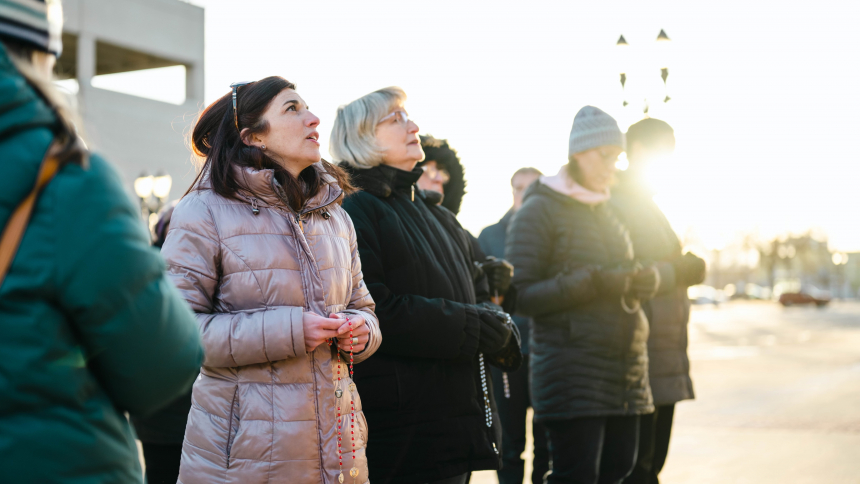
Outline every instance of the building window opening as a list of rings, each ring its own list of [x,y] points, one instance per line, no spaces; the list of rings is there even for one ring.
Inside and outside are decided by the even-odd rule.
[[[181,62],[101,41],[96,41],[96,72],[91,81],[92,87],[173,104],[180,105],[184,103],[187,95],[186,88],[187,67]],[[64,51],[57,64],[55,71],[57,79],[56,84],[63,90],[73,95],[78,93],[80,87],[77,78],[77,61],[78,39],[75,34],[63,33]]]
[[[102,75],[93,77],[92,86],[98,88],[168,103],[179,105],[184,104],[186,97],[185,85],[186,81],[186,69],[184,65],[147,69],[136,71]]]

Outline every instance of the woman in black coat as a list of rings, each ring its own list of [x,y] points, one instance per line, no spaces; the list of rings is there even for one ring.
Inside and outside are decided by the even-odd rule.
[[[599,109],[587,106],[576,115],[570,139],[570,161],[554,176],[542,177],[527,190],[523,205],[512,220],[507,239],[506,258],[515,266],[514,283],[518,293],[517,312],[533,318],[530,367],[535,418],[549,430],[553,467],[548,483],[620,483],[632,470],[637,451],[640,414],[654,411],[648,379],[647,354],[648,325],[638,301],[651,297],[660,281],[656,269],[637,267],[629,237],[607,204],[617,159],[623,148],[623,136],[614,119]]]
[[[374,299],[384,339],[379,351],[354,374],[370,430],[367,452],[370,475],[373,483],[465,483],[470,471],[499,468],[499,430],[487,362],[516,366],[520,360],[519,336],[508,315],[485,301],[489,299],[486,278],[476,270],[471,246],[455,216],[414,186],[423,172],[414,165],[424,158],[415,123],[409,120],[403,106],[406,94],[398,88],[385,88],[339,108],[331,138],[331,154],[352,172],[353,182],[363,190],[347,198],[342,206],[354,220],[364,279]]]

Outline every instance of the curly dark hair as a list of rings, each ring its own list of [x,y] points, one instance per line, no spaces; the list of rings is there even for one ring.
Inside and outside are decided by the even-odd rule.
[[[445,170],[450,176],[449,182],[444,185],[444,198],[441,205],[448,209],[455,214],[459,213],[463,197],[467,193],[464,169],[455,149],[450,147],[446,139],[438,139],[429,134],[420,136],[422,148],[425,154],[425,160],[418,165],[420,167],[429,162],[435,161],[438,167]]]

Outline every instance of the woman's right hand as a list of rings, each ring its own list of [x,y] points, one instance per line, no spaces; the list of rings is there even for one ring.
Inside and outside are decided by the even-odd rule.
[[[335,338],[339,335],[338,330],[344,322],[338,318],[326,318],[311,312],[303,312],[303,325],[306,350],[309,353],[329,339]]]

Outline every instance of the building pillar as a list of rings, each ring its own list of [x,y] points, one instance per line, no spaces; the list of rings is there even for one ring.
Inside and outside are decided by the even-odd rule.
[[[82,97],[86,97],[86,93],[91,87],[91,82],[96,73],[96,40],[94,35],[86,32],[81,32],[78,37],[76,68],[79,87],[79,92]]]

